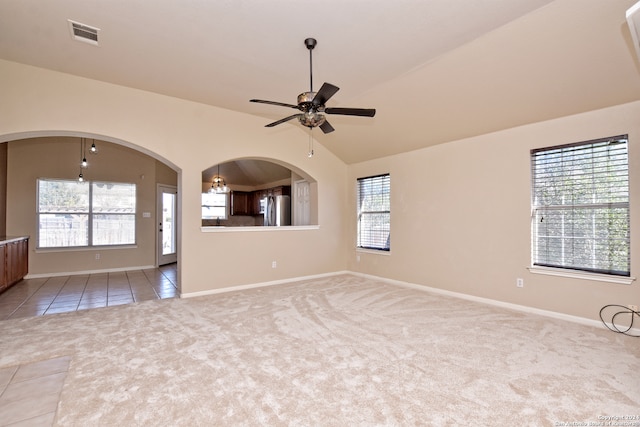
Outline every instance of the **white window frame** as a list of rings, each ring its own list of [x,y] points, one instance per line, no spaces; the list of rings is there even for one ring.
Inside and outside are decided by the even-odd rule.
[[[229,204],[229,193],[221,193],[209,192],[207,193],[202,193],[201,202],[201,219],[208,220],[228,220]],[[208,208],[223,208],[224,214],[223,216],[211,215],[206,215],[204,210]],[[221,200],[225,200],[223,204],[216,204],[215,201],[216,198]]]
[[[531,271],[536,273],[631,284],[631,278],[628,146],[628,135],[620,135],[612,137],[545,148],[531,150],[532,186],[531,245]],[[590,227],[587,222],[583,218],[589,218]],[[606,251],[597,248],[605,247]]]
[[[390,252],[391,204],[391,192],[390,173],[360,178],[357,179],[356,197],[357,201],[357,225],[356,248],[359,250],[366,250]],[[375,222],[366,219],[376,217],[381,220],[382,226],[375,226]],[[371,200],[376,197],[378,200]]]
[[[58,179],[50,178],[39,178],[36,184],[37,189],[36,228],[37,232],[36,249],[65,249],[103,247],[130,247],[136,245],[137,233],[137,188],[136,184],[130,183],[108,182],[98,181],[89,181],[79,182],[75,180]],[[49,245],[41,245],[41,215],[50,215],[52,214],[56,215],[63,214],[87,216],[83,225],[86,225],[86,244],[73,244],[57,246]],[[65,210],[55,211],[41,210],[40,195],[40,182],[61,182],[74,185],[87,185],[87,199],[80,210]],[[123,185],[132,186],[135,200],[132,208],[127,209],[123,209],[119,212],[113,212],[94,210],[94,185],[100,186],[103,185]],[[94,227],[101,222],[95,219],[99,216],[124,216],[133,218],[133,240],[119,243],[111,243],[94,244],[95,237]]]

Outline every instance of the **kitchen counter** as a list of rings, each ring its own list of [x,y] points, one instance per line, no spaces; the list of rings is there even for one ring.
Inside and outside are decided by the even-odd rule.
[[[29,236],[1,236],[0,234],[0,244],[10,243],[27,239],[29,239]]]
[[[321,227],[318,225],[308,225],[304,226],[247,226],[249,227],[241,226],[226,227],[214,226],[201,226],[201,232],[206,233],[211,233],[222,232],[226,233],[245,232],[271,232],[294,231],[317,230]]]

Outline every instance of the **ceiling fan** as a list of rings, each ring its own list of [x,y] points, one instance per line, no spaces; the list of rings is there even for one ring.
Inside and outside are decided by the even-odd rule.
[[[309,51],[310,65],[310,91],[301,93],[297,99],[297,105],[257,99],[251,99],[250,102],[261,103],[292,108],[301,111],[301,113],[297,113],[266,125],[265,127],[272,127],[288,121],[297,118],[302,125],[310,128],[319,127],[326,134],[335,130],[326,119],[325,114],[345,115],[367,117],[375,117],[376,109],[350,108],[326,108],[325,103],[340,89],[336,86],[325,82],[317,93],[313,91],[312,58],[312,51],[318,42],[313,38],[308,38],[303,42]]]

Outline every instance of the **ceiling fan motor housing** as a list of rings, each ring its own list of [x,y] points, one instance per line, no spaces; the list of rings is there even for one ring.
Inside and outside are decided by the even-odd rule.
[[[314,106],[312,102],[316,95],[316,92],[305,92],[298,95],[297,101],[298,107],[301,111],[307,111]],[[320,110],[319,106],[324,110],[324,105],[316,105],[316,110]]]

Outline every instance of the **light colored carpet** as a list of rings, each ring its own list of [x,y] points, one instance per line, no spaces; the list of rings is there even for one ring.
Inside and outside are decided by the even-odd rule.
[[[640,415],[640,340],[600,329],[374,281],[350,275],[197,298],[150,301],[124,306],[0,322],[0,367],[69,355],[71,362],[57,410],[57,425],[307,425],[340,426],[349,425],[476,425],[495,426],[556,425],[560,423],[599,422],[606,416]]]

